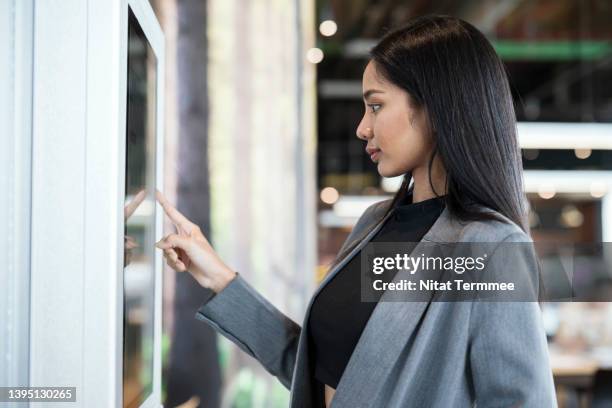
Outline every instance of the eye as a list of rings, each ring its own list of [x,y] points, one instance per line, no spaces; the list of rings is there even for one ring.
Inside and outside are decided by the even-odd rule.
[[[367,106],[370,108],[372,113],[375,113],[380,109],[381,105],[382,104],[368,104]]]

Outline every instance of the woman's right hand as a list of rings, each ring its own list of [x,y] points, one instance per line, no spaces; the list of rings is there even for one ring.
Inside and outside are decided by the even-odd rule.
[[[156,196],[164,211],[175,225],[178,233],[170,234],[155,244],[162,250],[169,266],[176,271],[181,272],[188,271],[201,286],[212,290],[216,293],[220,292],[236,275],[219,257],[197,225],[189,220],[167,201],[168,200],[157,190]]]

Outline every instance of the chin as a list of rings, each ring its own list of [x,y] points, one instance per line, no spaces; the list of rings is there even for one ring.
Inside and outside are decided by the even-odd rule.
[[[379,162],[378,165],[378,173],[383,177],[390,178],[404,175],[405,171],[393,168],[387,168],[383,163]]]

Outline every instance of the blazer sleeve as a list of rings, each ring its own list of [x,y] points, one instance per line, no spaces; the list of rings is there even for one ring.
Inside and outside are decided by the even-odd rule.
[[[534,301],[515,300],[503,302],[475,300],[472,304],[472,311],[470,319],[470,341],[469,362],[471,370],[476,403],[477,407],[557,407],[546,339],[538,303]],[[534,251],[528,249],[530,245],[520,245],[518,250],[501,250],[497,247],[486,266],[488,270],[495,274],[503,270],[518,274],[527,274],[516,279],[527,279],[537,285],[537,258]],[[524,233],[513,233],[501,243],[524,242],[528,239]]]
[[[277,377],[286,388],[290,389],[297,352],[297,347],[301,330],[301,326],[282,313],[268,301],[241,276],[238,272],[234,279],[222,290],[205,301],[196,313],[196,318],[209,324],[218,332],[233,342],[241,349],[259,361],[268,372]]]
[[[234,279],[222,290],[215,295],[213,291],[197,311],[195,317],[199,320],[207,323],[219,333],[233,342],[241,349],[259,361],[268,372],[277,377],[286,388],[290,389],[297,355],[298,346],[301,330],[301,326],[281,312],[266,299],[243,278],[238,272]],[[358,222],[346,241],[350,241],[379,207],[379,202],[369,207],[360,218]]]

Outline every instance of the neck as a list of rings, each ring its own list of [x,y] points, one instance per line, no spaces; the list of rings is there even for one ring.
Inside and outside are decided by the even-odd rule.
[[[412,173],[412,176],[414,180],[413,193],[413,203],[419,202],[447,194],[446,187],[446,174],[438,160],[434,160],[431,173],[431,183],[428,168],[428,166],[415,168]],[[433,190],[431,185],[432,183],[434,188]]]

